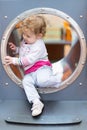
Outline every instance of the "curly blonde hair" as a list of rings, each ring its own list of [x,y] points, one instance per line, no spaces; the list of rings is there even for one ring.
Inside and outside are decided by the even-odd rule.
[[[37,15],[39,16],[35,15],[34,16],[24,19],[22,23],[22,31],[26,30],[24,29],[29,29],[30,30],[37,35],[41,33],[43,37],[45,35],[46,31],[46,24],[45,20],[43,16],[41,16]]]

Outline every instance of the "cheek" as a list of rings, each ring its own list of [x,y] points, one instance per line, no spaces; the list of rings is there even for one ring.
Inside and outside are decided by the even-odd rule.
[[[32,40],[30,41],[35,42],[35,39],[33,38],[30,39]]]

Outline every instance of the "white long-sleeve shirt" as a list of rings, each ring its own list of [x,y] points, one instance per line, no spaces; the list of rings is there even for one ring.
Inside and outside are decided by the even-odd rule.
[[[41,66],[47,64],[45,65],[50,65],[50,63],[48,59],[48,54],[44,43],[42,39],[40,39],[35,42],[36,43],[30,44],[25,44],[24,40],[23,42],[22,40],[19,50],[19,57],[22,65],[24,69],[24,71],[26,71],[30,69],[31,68],[33,67],[31,66],[37,65],[34,67],[40,68],[39,67],[40,64]],[[38,64],[38,67],[37,66]]]

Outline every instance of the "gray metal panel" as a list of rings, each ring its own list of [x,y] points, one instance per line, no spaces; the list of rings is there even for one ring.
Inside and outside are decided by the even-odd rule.
[[[55,120],[54,116],[58,119],[57,117],[59,117],[59,119],[63,118],[63,122],[65,119],[65,122],[73,117],[75,117],[80,119],[83,121],[79,124],[63,125],[45,125],[37,124],[39,125],[29,124],[24,124],[6,123],[5,120],[8,117],[15,116],[23,118],[23,117],[25,118],[29,116],[31,121],[32,119],[30,109],[30,107],[27,101],[26,100],[22,101],[24,100],[2,100],[4,101],[0,101],[0,128],[4,130],[13,130],[17,129],[26,130],[32,130],[30,129],[37,130],[35,129],[42,130],[40,129],[45,130],[43,129],[50,130],[56,129],[54,130],[85,130],[87,126],[87,101],[54,101],[44,102],[45,104],[45,108],[42,115],[41,114],[41,118],[36,118],[37,122],[41,122],[40,119],[43,118],[46,120],[44,121],[50,121],[50,120],[54,122]],[[18,118],[17,119],[18,121]],[[57,120],[56,121],[57,123]]]
[[[15,18],[18,15],[24,11],[34,8],[41,7],[45,7],[54,8],[63,11],[72,17],[80,26],[86,37],[87,34],[86,29],[86,17],[87,7],[86,9],[87,1],[85,0],[79,0],[79,4],[78,1],[75,0],[71,2],[72,1],[68,0],[65,2],[62,0],[54,0],[56,1],[50,0],[43,1],[41,0],[36,0],[34,1],[26,0],[26,3],[25,0],[17,0],[19,1],[13,0],[6,0],[2,1],[2,0],[0,2],[0,22],[1,26],[0,37],[2,37],[4,31],[7,26],[11,20]],[[67,88],[63,90],[52,94],[42,95],[42,98],[45,100],[72,100],[83,99],[87,99],[87,90],[86,75],[87,77],[86,69],[87,71],[86,64],[84,68],[84,69],[81,74],[75,82]],[[0,61],[0,69],[1,73],[0,80],[0,98],[3,99],[24,99],[26,98],[24,93],[22,89],[18,87],[17,86],[13,81],[11,81],[5,72]],[[2,76],[3,74],[3,78]],[[83,17],[80,17],[81,16]]]
[[[50,102],[45,102],[45,108],[42,116],[46,115],[48,120],[53,116],[51,115],[63,116],[67,118],[67,115],[75,115],[81,118],[82,119],[82,123],[78,125],[62,126],[57,126],[59,125],[54,126],[50,126],[50,125],[45,126],[37,125],[39,126],[33,125],[22,125],[8,124],[3,120],[10,115],[14,114],[15,115],[26,115],[24,116],[31,114],[30,111],[30,107],[28,103],[29,102],[25,100],[26,98],[24,91],[20,88],[9,78],[4,70],[2,65],[0,61],[0,109],[0,129],[7,130],[13,130],[17,129],[26,130],[37,130],[35,129],[42,130],[40,129],[45,130],[43,129],[49,130],[53,129],[58,130],[85,130],[87,126],[87,77],[87,62],[81,74],[75,82],[67,88],[61,91],[52,94],[42,95],[42,99],[45,101],[46,100],[50,100]],[[80,26],[85,35],[86,40],[87,38],[87,30],[86,32],[87,24],[87,0],[72,0],[74,1],[66,0],[67,1],[61,0],[54,0],[56,1],[50,0],[43,0],[45,1],[39,0],[33,0],[35,1],[27,0],[0,0],[0,41],[1,39],[4,31],[7,26],[11,20],[24,11],[34,8],[41,7],[45,7],[54,8],[63,11],[72,17]],[[65,100],[66,101],[61,101],[61,100]]]

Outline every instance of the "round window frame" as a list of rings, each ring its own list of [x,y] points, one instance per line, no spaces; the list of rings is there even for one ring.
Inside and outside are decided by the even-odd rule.
[[[60,87],[56,88],[37,88],[40,93],[51,93],[61,90],[65,88],[75,81],[80,74],[84,66],[86,59],[86,41],[83,33],[80,27],[79,26],[70,16],[63,12],[56,9],[50,8],[33,8],[35,9],[28,10],[24,12],[19,15],[14,19],[13,19],[7,27],[3,35],[1,42],[1,58],[3,66],[5,70],[8,75],[15,83],[21,87],[22,87],[22,83],[20,79],[15,75],[10,67],[11,66],[6,66],[4,63],[4,58],[7,54],[7,43],[10,35],[16,24],[27,17],[38,14],[46,14],[55,15],[62,18],[70,23],[75,30],[79,38],[81,50],[80,57],[78,64],[76,68],[73,73],[68,77],[70,78],[68,78],[61,83]]]

